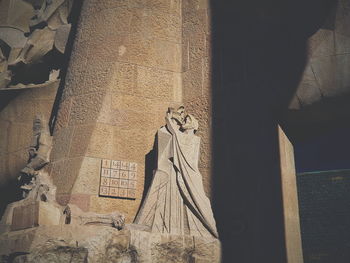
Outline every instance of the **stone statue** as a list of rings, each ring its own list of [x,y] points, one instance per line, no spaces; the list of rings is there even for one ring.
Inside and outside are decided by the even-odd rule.
[[[198,121],[191,115],[186,113],[184,107],[180,107],[177,111],[169,107],[166,117],[166,126],[162,127],[157,133],[158,139],[158,157],[157,170],[155,171],[152,183],[145,200],[135,220],[135,224],[145,225],[151,228],[152,232],[166,233],[183,235],[204,236],[218,237],[216,226],[209,199],[205,196],[201,175],[198,168],[198,164],[200,144],[200,138],[194,134],[198,128]]]
[[[28,154],[29,152],[29,157],[27,165],[21,170],[21,174],[19,180],[21,184],[21,188],[24,192],[23,193],[23,197],[27,197],[28,194],[36,184],[35,180],[39,170],[49,163],[49,159],[52,147],[52,137],[50,134],[48,123],[45,121],[44,117],[37,114],[33,122],[33,134],[32,141],[29,147]]]
[[[30,175],[34,175],[36,171],[44,167],[49,162],[49,158],[52,146],[52,136],[50,135],[49,128],[43,117],[41,115],[37,115],[33,122],[33,135],[31,144],[29,148],[29,158],[28,163],[25,168],[21,169],[21,173]]]

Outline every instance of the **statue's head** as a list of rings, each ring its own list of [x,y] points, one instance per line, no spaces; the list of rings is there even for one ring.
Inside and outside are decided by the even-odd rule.
[[[194,132],[199,129],[197,128],[199,127],[198,122],[194,116],[190,114],[187,113],[184,106],[180,106],[176,111],[173,107],[168,109],[168,113],[173,121],[175,121],[179,128],[182,132],[188,132],[192,131]]]

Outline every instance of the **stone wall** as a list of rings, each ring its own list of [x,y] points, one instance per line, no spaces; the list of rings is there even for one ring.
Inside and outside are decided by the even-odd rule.
[[[182,24],[183,29],[182,38],[182,56],[183,86],[183,101],[189,113],[193,114],[199,121],[199,129],[197,135],[201,136],[201,153],[199,167],[201,172],[206,193],[210,196],[211,192],[211,150],[212,142],[211,138],[212,134],[211,126],[212,122],[211,93],[211,66],[210,62],[211,56],[211,34],[210,30],[211,28],[209,0],[183,0],[182,5],[182,13],[183,11]]]
[[[207,0],[154,0],[106,1],[89,0],[84,2],[82,9],[63,92],[55,119],[54,142],[49,169],[57,189],[57,198],[61,204],[74,203],[85,211],[91,211],[105,213],[117,210],[125,214],[129,222],[133,220],[144,192],[144,183],[150,181],[155,167],[154,142],[156,132],[164,123],[165,112],[169,106],[178,106],[183,103],[186,107],[199,121],[200,126],[198,134],[202,139],[201,147],[200,170],[203,176],[205,191],[210,195],[211,162],[210,158],[211,144],[210,39],[209,5]],[[27,151],[32,133],[31,128],[34,115],[41,112],[49,119],[57,89],[56,83],[54,88],[23,91],[0,112],[1,137],[0,152],[1,158],[0,173],[15,178],[27,160]],[[101,159],[109,159],[136,162],[139,170],[138,175],[136,200],[108,198],[99,196],[100,169]]]
[[[57,197],[61,204],[74,203],[84,210],[105,213],[117,210],[125,215],[128,222],[132,221],[139,207],[144,188],[145,170],[155,165],[151,162],[146,162],[146,155],[152,150],[156,132],[165,123],[164,118],[167,107],[178,105],[182,100],[181,77],[182,45],[181,2],[171,0],[163,1],[108,1],[90,0],[84,2],[76,40],[74,45],[63,96],[60,103],[54,135],[54,143],[52,155],[52,176],[57,187]],[[99,196],[100,165],[103,158],[117,160],[136,162],[138,166],[138,175],[136,200],[109,198]],[[153,175],[147,174],[147,180]]]

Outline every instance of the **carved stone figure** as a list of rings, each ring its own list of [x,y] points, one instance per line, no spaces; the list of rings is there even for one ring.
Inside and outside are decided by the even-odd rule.
[[[92,212],[83,212],[78,206],[71,204],[65,207],[63,214],[65,215],[65,224],[80,225],[101,225],[110,226],[118,229],[119,230],[123,229],[125,224],[125,216],[116,211],[112,213],[108,214],[100,214]]]
[[[170,107],[166,116],[166,126],[162,127],[157,133],[158,139],[158,158],[157,169],[155,172],[152,183],[145,200],[135,220],[136,224],[146,225],[150,227],[152,232],[168,233],[181,235],[186,234],[196,236],[207,236],[218,237],[216,226],[209,199],[205,196],[201,175],[198,168],[198,164],[200,144],[200,138],[194,134],[198,127],[198,121],[191,115],[186,113],[184,107],[181,107],[176,111]]]
[[[44,167],[49,162],[49,158],[52,147],[52,137],[50,134],[49,127],[47,123],[41,115],[37,115],[33,122],[33,135],[31,144],[29,148],[29,158],[28,163],[25,168],[21,169],[21,173],[29,175],[34,175],[36,171]]]

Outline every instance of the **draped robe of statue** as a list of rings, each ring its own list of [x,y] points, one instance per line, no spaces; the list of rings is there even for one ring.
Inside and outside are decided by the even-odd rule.
[[[204,236],[218,237],[214,218],[209,200],[205,194],[201,175],[198,168],[198,164],[200,144],[200,138],[194,134],[194,130],[180,130],[181,126],[171,117],[171,112],[166,115],[166,126],[158,130],[157,137],[158,157],[157,170],[155,171],[152,183],[142,206],[135,220],[136,224],[146,225],[150,227],[152,232],[166,233],[183,235]]]

